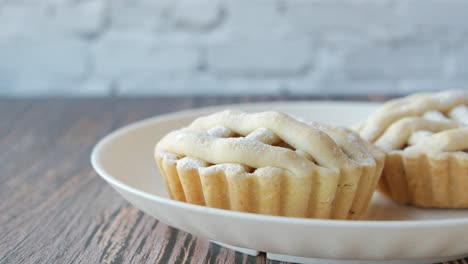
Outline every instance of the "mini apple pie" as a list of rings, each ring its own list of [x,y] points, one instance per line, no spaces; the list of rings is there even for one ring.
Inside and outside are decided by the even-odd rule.
[[[385,155],[371,144],[363,140],[355,133],[346,129],[327,126],[319,124],[307,124],[296,120],[285,114],[276,112],[246,113],[229,110],[196,119],[187,127],[168,133],[155,147],[155,158],[165,182],[170,198],[180,201],[217,208],[272,215],[318,218],[351,219],[359,218],[365,211],[381,174]]]
[[[389,101],[369,117],[367,121],[359,126],[357,130],[363,138],[373,143],[387,153],[386,162],[379,187],[382,192],[396,201],[405,204],[411,204],[422,207],[451,208],[468,208],[468,91],[447,91],[430,94],[417,94],[403,98]]]

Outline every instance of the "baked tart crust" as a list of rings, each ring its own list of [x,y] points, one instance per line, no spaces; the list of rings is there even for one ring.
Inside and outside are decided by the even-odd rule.
[[[187,127],[168,133],[155,147],[155,158],[165,181],[170,198],[194,204],[217,208],[272,215],[319,218],[350,219],[360,218],[364,213],[380,176],[384,162],[384,154],[371,144],[361,139],[355,132],[342,128],[337,128],[320,124],[306,124],[279,112],[246,113],[228,110],[196,119]]]
[[[410,204],[422,207],[449,208],[468,208],[468,91],[455,90],[436,93],[418,94],[399,99],[392,100],[386,103],[357,128],[361,136],[386,152],[387,156],[382,176],[379,185],[379,190],[397,202],[405,204]]]

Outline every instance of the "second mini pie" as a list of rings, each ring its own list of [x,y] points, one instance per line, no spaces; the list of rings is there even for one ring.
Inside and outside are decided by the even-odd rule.
[[[379,186],[380,190],[397,202],[425,207],[452,208],[468,208],[468,91],[446,91],[432,94],[418,94],[399,99],[392,100],[386,103],[374,113],[362,124],[357,129],[363,138],[372,142],[387,153],[386,162]]]
[[[246,113],[229,110],[196,119],[187,127],[168,133],[155,147],[155,158],[165,182],[169,195],[172,199],[210,207],[272,215],[321,218],[348,219],[360,218],[364,214],[380,176],[384,162],[384,154],[371,144],[363,140],[355,133],[346,129],[317,124],[307,124],[294,119],[287,115],[278,112]]]

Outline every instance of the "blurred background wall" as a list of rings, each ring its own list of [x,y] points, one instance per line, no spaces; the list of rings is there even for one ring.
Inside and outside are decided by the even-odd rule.
[[[254,94],[330,95],[339,94],[365,95],[370,94],[403,94],[416,91],[468,87],[468,1],[460,0],[206,0],[0,0],[0,95],[103,95]]]

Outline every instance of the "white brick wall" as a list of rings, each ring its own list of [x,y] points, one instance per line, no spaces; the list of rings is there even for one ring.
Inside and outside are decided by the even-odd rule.
[[[349,94],[396,94],[450,88],[468,88],[468,1],[462,0],[156,0],[0,0],[0,95],[73,95],[230,94],[275,94],[284,93],[300,95]]]
[[[393,79],[424,78],[430,77],[439,78],[443,76],[444,67],[446,62],[444,57],[439,47],[426,43],[404,43],[393,45],[371,45],[367,44],[359,47],[349,52],[344,58],[343,65],[346,74],[353,79]]]
[[[265,78],[286,77],[284,78],[292,77],[303,74],[308,68],[312,60],[313,50],[311,45],[306,41],[298,39],[282,39],[278,38],[270,39],[265,38],[261,39],[244,39],[241,38],[211,46],[206,52],[206,67],[212,71],[214,75],[221,76],[243,78],[256,77]]]

